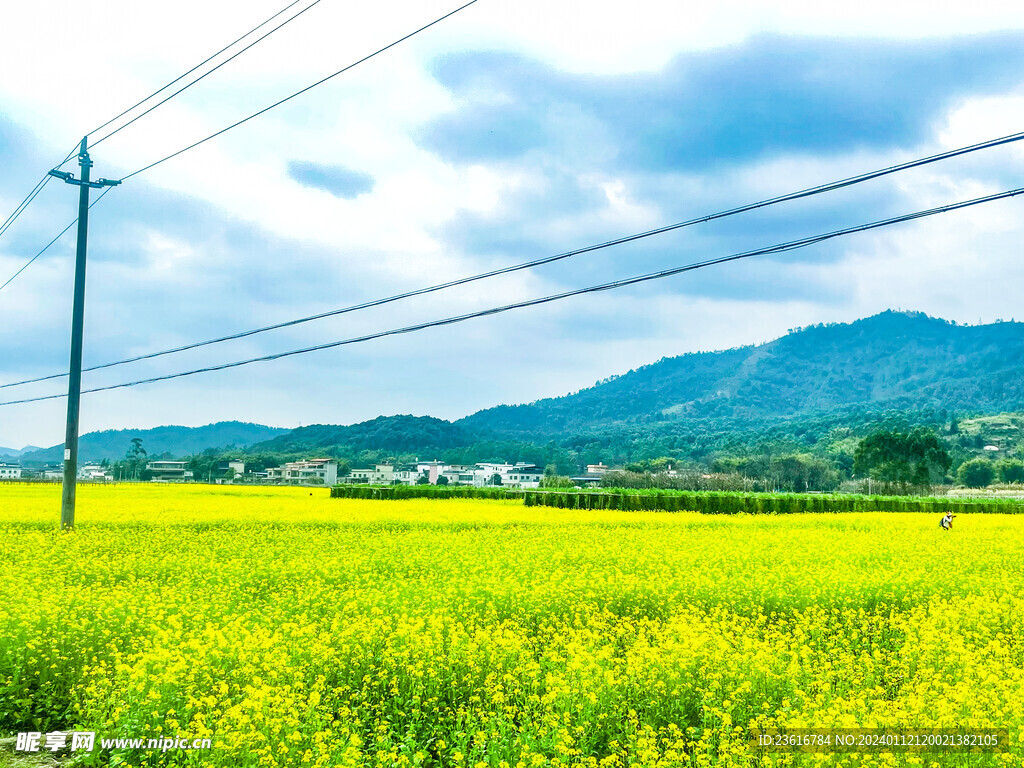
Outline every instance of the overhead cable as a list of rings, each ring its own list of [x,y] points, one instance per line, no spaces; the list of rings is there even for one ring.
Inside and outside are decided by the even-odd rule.
[[[89,132],[85,136],[90,136],[105,128],[188,76],[302,1],[295,0],[268,18],[184,73]],[[204,78],[254,46],[302,14],[322,0],[315,0],[314,2],[232,56],[214,67],[131,120],[91,144],[94,147],[197,83]],[[47,173],[4,222],[0,227],[0,237],[7,230],[42,190],[52,177]],[[0,290],[5,287],[64,233],[66,229],[1,286]],[[59,169],[78,153],[78,143],[54,169]]]
[[[195,148],[289,101],[371,59],[445,20],[479,1],[471,0],[470,1],[391,43],[286,97],[206,137],[124,176],[121,181],[131,178]]]
[[[569,258],[711,221],[790,201],[822,194],[902,171],[969,153],[1024,139],[1024,132],[1021,132],[895,165],[718,212],[568,251],[411,291],[257,328],[88,367],[84,372],[109,368],[243,338],[308,322],[367,309],[526,269],[564,260]],[[1,389],[66,377],[68,373],[57,373],[40,377],[0,385]]]
[[[218,64],[195,79],[175,91],[122,125],[106,134],[102,137],[91,144],[91,148],[95,148],[99,144],[128,127],[143,117],[149,114],[184,91],[193,86],[205,78],[247,51],[302,15],[322,1],[320,0],[314,0],[312,3],[301,10],[241,49],[228,58]],[[275,15],[275,17],[297,3],[293,3]],[[222,52],[231,46],[230,45],[220,51]],[[252,33],[253,30],[242,37]],[[268,22],[265,22],[259,26],[262,26]],[[191,72],[199,67],[195,67]]]
[[[336,72],[296,92],[285,98],[280,100],[257,112],[252,114],[247,117],[232,124],[198,141],[163,158],[133,172],[121,178],[120,181],[124,181],[158,165],[203,144],[212,139],[261,115],[288,101],[340,75],[364,62],[377,56],[393,47],[394,47],[416,35],[456,14],[479,1],[477,0],[470,0],[470,1],[450,12],[419,28],[397,40],[382,48],[381,48]],[[118,117],[122,116],[150,98],[166,88],[170,85],[177,81],[177,80],[170,83],[152,94],[141,102],[138,103],[124,112],[121,113]],[[7,285],[29,265],[36,260],[41,253],[34,257],[2,286],[0,288],[1,289]],[[271,32],[275,31],[301,14],[320,1],[321,0],[315,0],[315,2],[294,16],[290,18],[284,23],[273,30]],[[94,146],[112,135],[143,115],[140,115],[120,128],[106,135],[92,145]],[[182,88],[170,97],[162,101],[157,105],[142,114],[146,114],[167,101],[170,98],[174,98],[172,97],[186,88]],[[17,218],[23,208],[22,206],[19,206],[19,210],[16,210],[15,214],[11,214],[13,218]],[[250,47],[266,37],[268,35],[265,35],[243,50],[247,50]],[[73,155],[69,155],[65,160],[55,167],[58,168],[64,164]],[[294,5],[296,3],[293,3],[284,9],[276,14],[274,15],[276,16]],[[46,184],[49,177],[45,176],[41,182],[42,186]],[[113,119],[96,130],[104,127],[118,118]],[[38,189],[42,189],[38,185],[36,190],[32,190],[36,194],[38,194]],[[201,64],[189,71],[191,72],[203,64]],[[34,198],[34,193],[29,193],[33,200]],[[202,77],[190,84],[191,85],[203,78]],[[218,68],[227,62],[226,61],[219,65]],[[213,56],[219,55],[219,52]],[[264,22],[261,26],[268,22]],[[227,49],[222,49],[222,52]],[[55,240],[61,236],[59,235]],[[270,19],[266,20],[270,22]],[[234,59],[234,56],[230,57]],[[229,62],[232,59],[228,59]],[[31,200],[27,201],[31,203]],[[240,54],[235,54],[236,56]]]
[[[580,295],[610,290],[664,278],[716,265],[762,255],[787,252],[839,237],[880,228],[1012,197],[1024,193],[1024,187],[1004,192],[890,218],[762,248],[623,279],[465,314],[303,348],[122,383],[84,389],[81,394],[93,393],[159,382],[204,373],[219,371],[373,340],[385,337],[416,332],[430,328],[450,325],[473,319],[495,315],[514,310],[553,302]],[[63,398],[65,393],[1,402],[0,407]]]
[[[48,172],[40,180],[35,186],[0,226],[0,237],[4,234],[23,212],[34,200],[50,180],[52,178]],[[78,150],[77,143],[75,147],[67,156],[61,165],[76,154]]]
[[[0,286],[0,290],[4,289],[37,259],[41,256],[77,223],[78,218],[76,217],[57,235],[34,256],[30,259],[4,283]],[[106,187],[101,194],[96,197],[89,205],[89,209],[95,206],[113,187]],[[68,376],[66,372],[63,376]]]
[[[270,22],[303,0],[294,0],[292,2],[250,30],[176,78],[162,86],[141,100],[137,102],[106,122],[90,131],[85,135],[89,136],[100,131],[170,87],[194,72]]]

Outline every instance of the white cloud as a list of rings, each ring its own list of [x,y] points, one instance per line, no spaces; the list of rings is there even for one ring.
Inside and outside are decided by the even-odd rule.
[[[560,168],[497,163],[455,166],[429,153],[418,141],[423,126],[460,106],[430,75],[430,65],[441,54],[485,50],[519,53],[566,70],[597,75],[657,70],[681,52],[720,48],[763,33],[907,39],[1023,29],[1024,9],[1017,3],[956,4],[869,2],[841,5],[816,2],[611,3],[482,0],[451,20],[287,105],[129,181],[111,193],[127,200],[158,194],[186,200],[213,219],[295,245],[267,265],[219,231],[184,231],[172,221],[151,221],[139,232],[118,231],[119,222],[96,213],[94,231],[139,240],[134,258],[100,259],[89,269],[90,356],[129,354],[396,292],[498,266],[495,253],[465,252],[446,238],[446,226],[466,214],[520,231],[529,239],[572,247],[905,160],[906,156],[861,149],[837,158],[788,154],[715,175],[644,178],[573,170],[576,154],[615,152],[609,145],[572,146],[573,132],[600,137],[581,115],[560,115],[569,148]],[[760,342],[806,323],[849,320],[898,304],[966,321],[1013,315],[1019,281],[1018,200],[865,237],[786,267],[812,291],[771,301],[733,296],[678,296],[674,284],[590,298],[275,364],[88,397],[83,414],[83,430],[240,418],[279,425],[361,419],[392,411],[455,417],[495,403],[555,395],[667,355]],[[282,0],[235,4],[54,1],[6,8],[0,101],[3,116],[31,135],[41,153],[59,158],[87,131],[283,6]],[[112,176],[132,171],[304,86],[455,7],[437,0],[354,7],[324,0],[304,16],[195,87],[95,149],[95,175]],[[141,375],[372,331],[558,291],[574,276],[530,273],[300,329],[137,369]],[[66,357],[71,236],[0,296],[0,350],[34,345],[40,356],[0,360],[0,380],[7,381]],[[963,162],[876,184],[908,211],[996,190],[1007,166],[1024,163],[1024,148],[1009,148],[998,161]],[[934,143],[949,148],[1017,130],[1024,120],[1024,97],[1016,92],[962,101],[935,126]],[[0,411],[0,444],[60,442],[63,401]],[[295,160],[341,166],[374,178],[373,192],[346,201],[297,183],[286,174]],[[594,209],[565,211],[556,199],[532,221],[504,221],[517,195],[554,193],[553,172],[565,174],[602,201]],[[73,194],[62,187],[29,210],[19,230],[60,228],[75,215]],[[4,215],[37,180],[29,176],[3,184]],[[644,192],[644,185],[672,188],[679,200],[672,211]],[[0,279],[24,261],[0,239]],[[508,350],[509,332],[526,340],[524,348]],[[666,243],[663,257],[677,264],[677,253]],[[131,374],[118,368],[101,381]]]

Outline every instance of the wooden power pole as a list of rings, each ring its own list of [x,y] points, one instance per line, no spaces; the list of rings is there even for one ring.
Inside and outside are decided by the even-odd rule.
[[[79,187],[79,207],[73,306],[66,431],[64,455],[61,520],[61,528],[66,530],[74,527],[78,456],[79,423],[84,316],[87,238],[88,231],[89,189],[116,186],[121,181],[102,179],[90,182],[90,171],[92,163],[87,150],[87,137],[83,137],[78,158],[81,169],[81,179],[76,180],[72,174],[53,169],[49,174]]]

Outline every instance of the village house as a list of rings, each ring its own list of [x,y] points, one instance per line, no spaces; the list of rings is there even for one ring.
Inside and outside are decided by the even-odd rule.
[[[152,479],[156,481],[174,481],[181,482],[193,479],[193,472],[187,468],[189,463],[185,461],[159,460],[155,460],[147,463],[147,468],[152,474]]]
[[[503,463],[480,463],[473,466],[449,465],[437,461],[418,462],[412,467],[397,469],[391,464],[378,464],[371,468],[355,468],[339,481],[349,484],[389,485],[393,484],[416,485],[425,476],[430,484],[436,485],[442,477],[448,485],[470,485],[476,487],[499,487],[538,488],[544,471],[535,465],[524,463],[513,464]]]
[[[288,462],[281,466],[267,469],[267,481],[271,483],[302,485],[319,484],[328,485],[335,485],[338,481],[338,461],[328,458],[313,458],[302,461]]]
[[[77,473],[77,479],[81,481],[98,482],[107,482],[113,480],[113,475],[103,466],[96,464],[86,464],[78,468]]]
[[[20,479],[22,476],[22,468],[17,465],[6,464],[0,463],[0,480],[7,480]]]
[[[394,477],[394,465],[385,463],[386,464],[377,464],[371,469],[354,469],[350,470],[349,474],[342,478],[342,482],[353,484],[371,484],[378,485],[383,484],[388,485],[392,484]]]

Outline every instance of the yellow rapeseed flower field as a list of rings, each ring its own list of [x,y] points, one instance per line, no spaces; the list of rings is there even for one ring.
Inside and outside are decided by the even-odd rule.
[[[522,768],[537,766],[1024,766],[1024,515],[960,515],[953,533],[941,532],[934,514],[859,514],[762,517],[525,508],[514,501],[422,500],[384,502],[328,499],[327,490],[143,485],[80,487],[77,530],[58,533],[59,486],[0,485],[0,738],[22,731],[89,730],[100,736],[211,738],[210,751],[114,750],[77,758],[78,764],[245,766],[448,766]],[[1007,754],[758,752],[748,739],[752,727],[1008,728],[1012,745]]]

